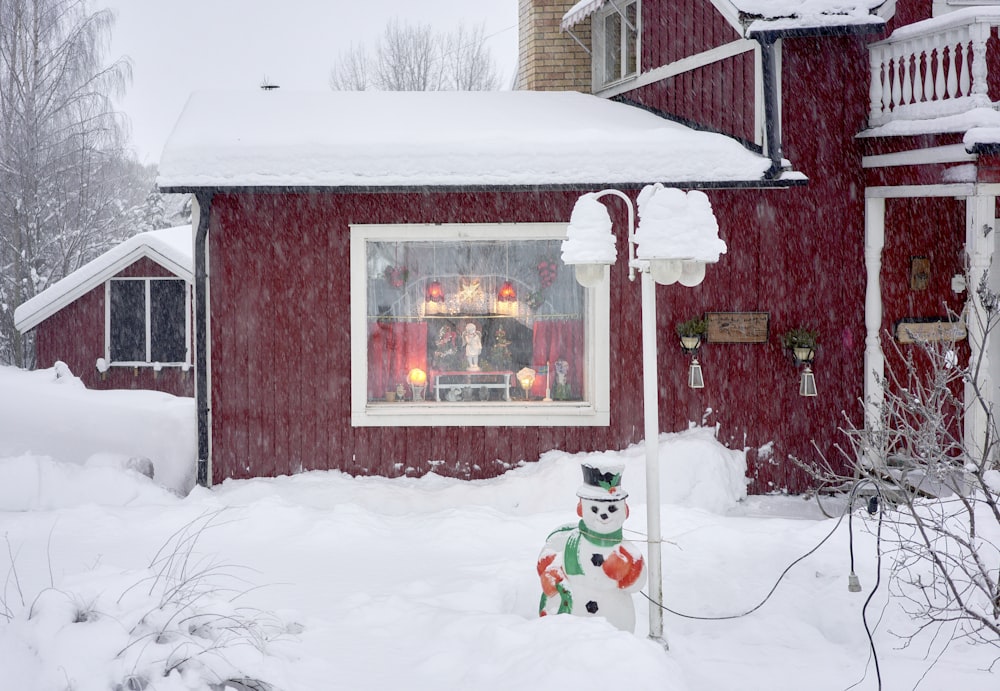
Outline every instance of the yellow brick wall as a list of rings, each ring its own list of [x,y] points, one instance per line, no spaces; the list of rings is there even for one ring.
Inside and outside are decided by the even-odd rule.
[[[575,0],[519,0],[519,46],[518,73],[515,88],[522,90],[574,90],[590,93],[592,84],[590,55],[566,32],[560,30],[561,17],[575,4]],[[573,33],[585,45],[590,46],[590,18],[573,27]]]

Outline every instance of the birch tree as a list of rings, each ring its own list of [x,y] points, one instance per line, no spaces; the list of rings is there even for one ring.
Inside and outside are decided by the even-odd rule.
[[[384,33],[371,52],[360,46],[353,46],[341,53],[331,72],[330,87],[336,90],[424,91],[453,90],[471,91],[497,89],[501,80],[492,54],[485,44],[485,30],[483,24],[470,29],[462,25],[450,32],[435,31],[430,25],[409,25],[393,20],[386,25]]]
[[[32,363],[32,353],[13,325],[14,308],[109,247],[121,233],[120,224],[125,212],[122,191],[135,183],[134,172],[125,155],[126,125],[113,109],[113,98],[121,93],[130,77],[130,66],[123,59],[106,65],[103,60],[114,21],[108,10],[90,12],[87,0],[0,0],[0,360],[24,367]]]

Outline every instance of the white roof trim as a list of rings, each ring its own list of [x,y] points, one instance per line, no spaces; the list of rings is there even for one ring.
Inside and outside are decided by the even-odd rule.
[[[191,226],[182,226],[173,228],[137,234],[53,284],[37,295],[17,307],[14,314],[14,324],[20,333],[25,333],[142,258],[148,258],[168,271],[190,283],[194,281],[193,260],[193,238]],[[183,242],[185,237],[192,239],[187,243]]]
[[[579,23],[600,9],[608,0],[580,0],[565,13],[561,21],[561,29],[567,30]]]

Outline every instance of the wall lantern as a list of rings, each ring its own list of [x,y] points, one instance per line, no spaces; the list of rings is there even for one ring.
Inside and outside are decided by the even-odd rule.
[[[528,367],[524,367],[516,373],[516,377],[525,394],[525,401],[529,400],[529,392],[534,383],[536,376],[536,371]]]
[[[688,379],[688,387],[694,389],[704,388],[704,381],[702,369],[697,357],[704,335],[707,330],[707,324],[704,318],[696,317],[677,324],[676,329],[681,346],[683,352],[692,358],[689,366]]]
[[[574,266],[576,279],[583,287],[592,288],[602,284],[617,256],[616,242],[608,209],[598,199],[607,195],[617,196],[626,203],[628,218],[629,279],[633,282],[640,273],[643,407],[646,479],[649,598],[654,602],[662,602],[662,580],[659,456],[659,397],[657,367],[656,305],[655,283],[695,286],[704,280],[707,263],[716,263],[727,246],[718,236],[718,225],[707,196],[699,191],[686,192],[656,184],[646,186],[637,197],[639,224],[637,229],[635,207],[630,197],[620,190],[608,189],[581,196],[574,206],[562,248],[562,262]],[[649,607],[649,637],[666,647],[663,631],[663,611],[658,607]],[[689,370],[689,386],[703,386],[700,364],[694,359]]]
[[[781,339],[782,345],[790,351],[795,367],[803,367],[800,379],[799,395],[807,397],[814,397],[818,395],[812,365],[814,361],[818,342],[818,332],[807,328],[797,327],[782,334]]]
[[[426,372],[419,368],[414,368],[409,371],[407,378],[412,390],[413,401],[423,401],[426,388],[427,376]]]

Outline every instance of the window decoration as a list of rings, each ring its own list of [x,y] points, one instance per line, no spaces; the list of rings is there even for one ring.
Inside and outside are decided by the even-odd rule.
[[[602,307],[607,320],[607,289],[584,289],[567,272],[560,273],[555,262],[566,226],[559,224],[496,225],[492,226],[356,226],[352,228],[352,295],[363,295],[361,300],[352,299],[352,419],[355,424],[460,425],[584,425],[607,424],[607,325],[598,330],[596,315]],[[518,373],[527,370],[537,373],[527,385]],[[543,417],[529,411],[540,406],[552,407]],[[407,396],[399,396],[398,385],[404,383]]]

